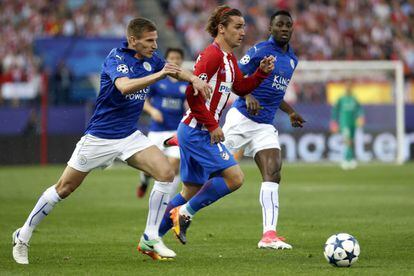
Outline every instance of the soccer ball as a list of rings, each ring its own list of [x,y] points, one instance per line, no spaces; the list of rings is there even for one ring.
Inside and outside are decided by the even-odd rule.
[[[360,253],[360,247],[358,242],[353,236],[346,233],[341,233],[330,236],[325,244],[324,249],[324,255],[326,259],[331,265],[339,267],[348,267],[357,261]]]

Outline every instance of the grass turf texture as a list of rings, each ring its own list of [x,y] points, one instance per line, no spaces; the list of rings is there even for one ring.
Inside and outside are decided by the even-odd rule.
[[[255,247],[261,236],[261,212],[258,200],[260,177],[254,165],[247,163],[242,166],[246,176],[245,184],[240,190],[198,213],[188,233],[188,245],[182,246],[168,233],[165,239],[166,244],[177,252],[176,260],[168,262],[155,262],[136,251],[137,243],[145,225],[148,199],[139,200],[134,196],[139,173],[131,169],[119,168],[93,172],[73,195],[59,204],[37,229],[32,239],[29,254],[30,266],[15,265],[11,255],[11,233],[21,225],[41,193],[54,182],[63,170],[63,166],[37,167],[0,167],[0,274],[27,274],[52,275],[104,274],[225,275],[239,275],[254,274],[258,275],[293,274],[329,275],[362,274],[405,275],[414,273],[413,231],[414,227],[414,172],[412,163],[403,166],[383,165],[364,165],[353,171],[342,171],[337,166],[323,165],[286,165],[283,170],[283,182],[280,192],[280,211],[278,231],[295,247],[292,251],[259,250]],[[346,232],[356,236],[361,246],[361,257],[352,268],[336,268],[329,265],[323,257],[323,246],[326,239],[336,232]]]

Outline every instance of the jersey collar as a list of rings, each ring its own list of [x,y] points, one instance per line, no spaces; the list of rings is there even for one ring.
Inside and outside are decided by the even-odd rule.
[[[283,53],[283,49],[276,43],[272,35],[271,35],[268,40],[273,46],[276,50],[282,53]],[[288,48],[286,52],[287,53],[290,55],[294,54],[293,53],[292,47],[288,43]]]
[[[135,50],[128,48],[128,43],[127,41],[123,41],[122,44],[121,51],[123,51],[129,53],[134,56],[137,52]]]

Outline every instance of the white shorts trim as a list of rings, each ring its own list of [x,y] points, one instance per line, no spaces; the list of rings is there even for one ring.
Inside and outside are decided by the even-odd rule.
[[[179,147],[177,146],[169,147],[165,148],[163,143],[165,140],[171,137],[176,134],[176,131],[164,131],[156,132],[158,131],[153,131],[148,133],[148,137],[151,141],[153,143],[167,156],[170,157],[180,159],[180,154]]]
[[[119,159],[125,161],[134,154],[147,148],[154,145],[146,136],[139,131],[137,131],[129,136],[121,139],[107,139],[99,138],[89,134],[84,135],[79,141],[70,159],[67,164],[71,167],[82,172],[88,172],[96,168],[100,167],[104,168],[109,166],[113,163],[115,159]]]
[[[255,122],[246,117],[233,107],[228,111],[223,129],[225,137],[224,143],[228,150],[233,154],[239,150],[244,148],[244,156],[254,157],[258,151],[273,148],[281,150],[279,141],[278,132],[273,125]]]

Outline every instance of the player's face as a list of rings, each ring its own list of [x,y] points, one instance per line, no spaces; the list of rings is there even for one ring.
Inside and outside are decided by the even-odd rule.
[[[290,40],[293,30],[293,22],[291,18],[291,17],[284,15],[279,15],[274,18],[272,23],[270,27],[270,32],[274,38],[276,42],[282,45],[283,45],[287,44]]]
[[[183,62],[183,58],[181,54],[179,52],[171,51],[170,53],[169,51],[167,58],[166,56],[166,60],[168,63],[172,63],[175,64],[179,66],[181,66]]]
[[[140,37],[141,38],[137,38],[134,36],[130,36],[128,42],[131,47],[137,52],[137,57],[141,58],[144,57],[150,58],[156,50],[158,48],[157,43],[157,37],[158,39],[157,31],[152,31],[148,32],[143,32]]]
[[[222,26],[222,32],[224,36],[224,38],[226,42],[231,48],[234,48],[239,47],[245,35],[244,26],[245,28],[245,22],[243,17],[237,16],[230,16],[230,21],[228,25],[226,26]]]

